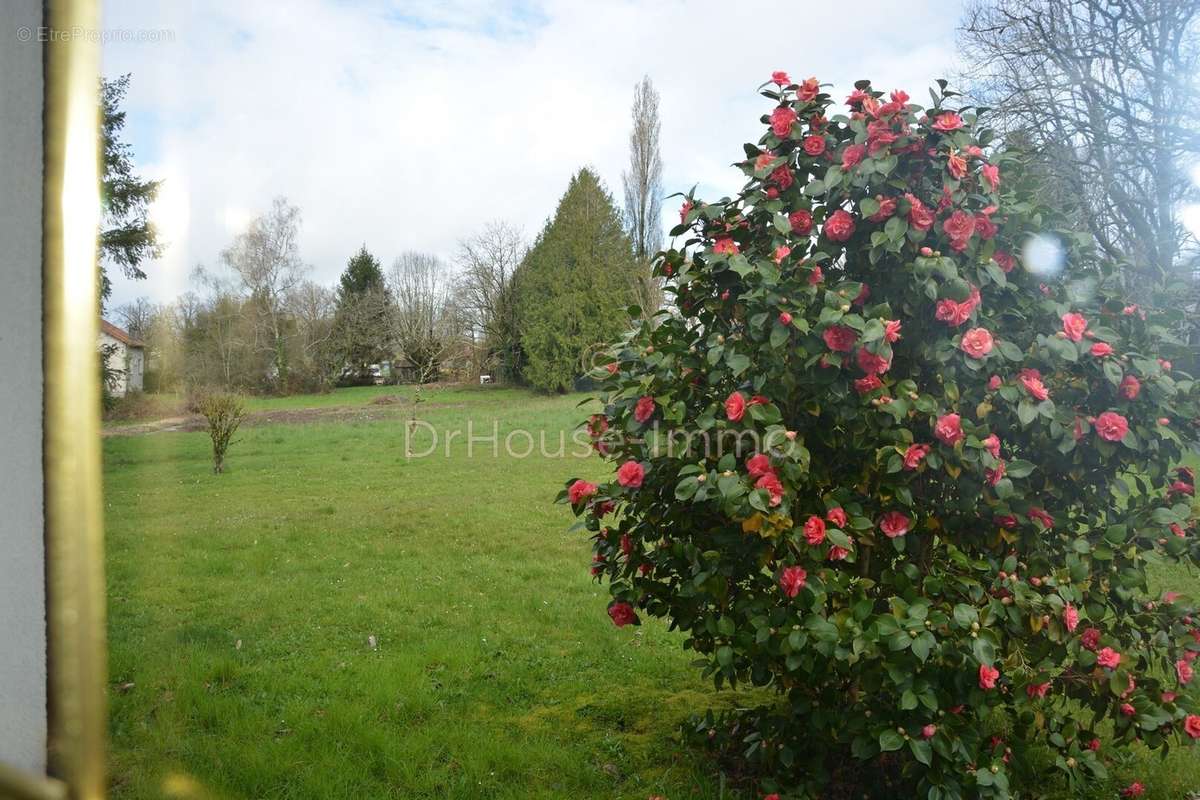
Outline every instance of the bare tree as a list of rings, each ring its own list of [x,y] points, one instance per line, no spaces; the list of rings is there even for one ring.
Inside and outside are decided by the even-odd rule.
[[[153,320],[159,309],[145,297],[140,297],[133,301],[125,304],[116,309],[116,314],[126,331],[133,337],[144,341],[147,337]]]
[[[437,256],[408,250],[394,261],[387,275],[388,288],[394,304],[393,342],[397,352],[415,372],[416,384],[409,420],[406,441],[406,458],[411,456],[411,443],[415,430],[420,406],[424,399],[423,388],[426,383],[436,380],[443,363],[464,341],[464,316],[454,302],[448,276]]]
[[[1046,175],[1047,188],[1073,210],[1108,258],[1123,265],[1128,288],[1135,293],[1188,274],[1196,268],[1196,239],[1182,224],[1179,211],[1198,196],[1188,172],[1200,155],[1200,46],[1200,5],[1193,0],[986,0],[969,8],[962,30],[962,50],[972,94],[983,104],[997,108],[993,120],[1006,139],[1024,142],[1036,157],[1036,169]]]
[[[338,348],[334,345],[336,293],[330,288],[305,280],[290,290],[286,298],[286,308],[296,327],[294,346],[295,354],[291,359],[293,376],[300,371],[304,384],[311,389],[324,389],[329,386],[340,366],[337,356]]]
[[[288,294],[303,278],[309,268],[300,260],[298,245],[300,210],[282,197],[276,197],[270,211],[252,221],[246,231],[236,236],[232,244],[220,254],[222,262],[236,273],[255,307],[257,319],[257,347],[272,352],[274,371],[273,381],[278,389],[286,389],[288,380],[286,307],[285,300]]]
[[[486,350],[490,360],[498,360],[500,369],[506,378],[515,378],[515,350],[519,348],[517,311],[513,288],[514,276],[529,247],[519,229],[503,221],[492,221],[473,236],[460,240],[457,255],[457,276],[455,282],[455,293],[470,334]]]
[[[651,273],[650,260],[662,245],[661,205],[662,201],[662,161],[659,147],[660,135],[659,104],[660,98],[649,77],[645,75],[640,83],[635,86],[630,137],[630,168],[622,174],[625,200],[625,213],[631,242],[640,267],[635,279],[635,294],[646,315],[653,314],[662,304],[662,292],[660,283]]]

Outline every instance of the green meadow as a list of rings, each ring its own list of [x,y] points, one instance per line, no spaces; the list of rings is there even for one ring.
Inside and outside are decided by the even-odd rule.
[[[656,621],[618,631],[605,615],[607,591],[589,578],[590,547],[585,535],[566,531],[573,518],[552,500],[568,476],[599,478],[607,469],[597,458],[573,458],[570,433],[587,412],[582,396],[545,397],[513,389],[427,389],[417,415],[439,434],[421,425],[412,449],[426,457],[404,458],[409,403],[378,403],[379,396],[411,395],[411,389],[369,387],[316,396],[253,400],[253,412],[301,412],[277,421],[260,416],[240,432],[224,475],[211,474],[207,434],[170,431],[104,439],[109,617],[110,784],[115,798],[638,798],[661,795],[669,800],[747,797],[729,789],[716,766],[678,742],[678,728],[690,713],[738,701],[701,681],[678,635]],[[1200,787],[1195,750],[1182,750],[1163,762],[1142,757],[1116,769],[1116,788],[1137,777],[1154,799],[1179,798]],[[470,421],[478,438],[498,433],[498,445],[456,437],[447,448],[444,431],[465,431]],[[1179,588],[1200,589],[1195,576],[1161,575]],[[372,413],[322,414],[321,408]],[[562,434],[567,454],[556,456]]]

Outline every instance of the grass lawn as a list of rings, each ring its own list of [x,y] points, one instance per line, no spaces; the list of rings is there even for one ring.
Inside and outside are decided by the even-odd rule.
[[[566,476],[596,477],[605,470],[599,460],[507,455],[502,440],[514,428],[546,433],[550,452],[582,416],[577,397],[543,398],[513,389],[430,390],[420,416],[438,429],[473,429],[486,437],[499,420],[500,454],[480,442],[469,460],[463,436],[428,457],[406,461],[401,417],[248,426],[230,452],[226,475],[212,476],[205,433],[173,433],[111,437],[104,440],[108,547],[112,796],[119,798],[638,798],[734,798],[712,766],[673,741],[679,724],[691,712],[736,700],[730,693],[715,696],[692,668],[677,636],[652,620],[635,631],[614,629],[604,612],[607,592],[589,578],[590,548],[585,536],[565,533],[571,515],[551,500]],[[1179,798],[1200,787],[1196,750],[1181,750],[1164,764],[1148,759],[1118,770],[1118,780],[1141,779],[1154,799]],[[363,405],[396,387],[364,387],[315,396],[253,400],[252,411]],[[1171,574],[1165,579],[1198,590],[1197,580]]]

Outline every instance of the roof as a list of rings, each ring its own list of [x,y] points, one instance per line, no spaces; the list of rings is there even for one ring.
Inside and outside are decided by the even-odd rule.
[[[110,323],[102,318],[100,321],[101,332],[108,335],[130,347],[140,348],[144,348],[144,343],[133,337],[126,331]]]

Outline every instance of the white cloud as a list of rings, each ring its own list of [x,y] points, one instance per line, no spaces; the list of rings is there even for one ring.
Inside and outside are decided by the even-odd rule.
[[[133,1],[106,4],[105,28],[171,29],[173,42],[106,44],[103,70],[108,77],[132,71],[127,135],[146,174],[169,180],[171,246],[143,283],[117,282],[114,304],[144,294],[163,301],[179,293],[196,262],[213,266],[234,229],[281,193],[303,209],[302,252],[318,281],[333,282],[351,253],[363,242],[386,263],[407,248],[452,256],[456,241],[489,219],[503,216],[535,235],[578,167],[594,165],[619,200],[633,84],[646,72],[661,92],[666,192],[685,190],[697,182],[706,197],[736,191],[741,175],[728,165],[741,154],[741,143],[761,135],[756,118],[770,107],[754,90],[776,68],[800,78],[814,74],[846,93],[854,80],[870,76],[879,88],[905,87],[919,103],[929,81],[950,71],[958,9],[931,0],[902,4],[874,0],[856,5],[701,2],[409,3],[353,5],[332,0],[271,3]]]

